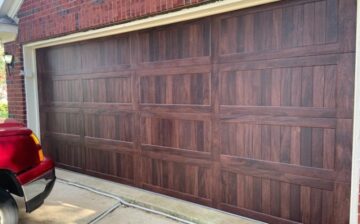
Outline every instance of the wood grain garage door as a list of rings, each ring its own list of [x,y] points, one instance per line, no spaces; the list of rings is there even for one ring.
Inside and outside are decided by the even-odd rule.
[[[61,167],[148,189],[272,223],[312,223],[339,224],[348,222],[350,181],[353,105],[355,0],[292,0],[258,7],[188,22],[104,38],[37,50],[42,138],[47,150]]]

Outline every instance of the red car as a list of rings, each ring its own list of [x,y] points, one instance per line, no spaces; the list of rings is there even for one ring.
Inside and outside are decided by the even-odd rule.
[[[56,179],[53,161],[45,157],[39,141],[33,132],[19,123],[10,119],[5,120],[0,120],[0,224],[8,224],[17,223],[18,219],[18,210],[17,205],[11,194],[23,197],[26,205],[26,211],[30,213],[42,205],[45,199],[51,191],[54,185]]]

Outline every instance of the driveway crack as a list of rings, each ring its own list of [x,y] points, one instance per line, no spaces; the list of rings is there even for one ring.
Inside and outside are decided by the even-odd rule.
[[[111,213],[119,207],[123,205],[122,204],[121,202],[118,202],[111,207],[100,214],[88,223],[89,224],[94,224],[105,218],[105,217]]]

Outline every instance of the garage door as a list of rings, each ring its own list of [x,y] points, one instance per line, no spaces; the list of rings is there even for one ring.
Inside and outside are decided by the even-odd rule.
[[[37,51],[41,121],[41,136],[46,148],[56,161],[58,166],[154,191],[272,223],[347,223],[349,210],[353,100],[354,56],[354,0],[330,0],[324,1],[287,1],[198,20],[114,36],[41,49]]]

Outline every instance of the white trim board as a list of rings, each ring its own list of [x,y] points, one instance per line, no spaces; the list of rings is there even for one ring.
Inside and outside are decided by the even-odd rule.
[[[40,137],[40,125],[39,106],[37,77],[36,64],[36,49],[46,47],[59,45],[74,42],[91,39],[113,35],[149,28],[196,19],[250,7],[279,1],[281,0],[223,0],[216,2],[198,6],[160,15],[155,16],[126,23],[111,26],[103,28],[76,33],[60,37],[30,43],[23,45],[23,49],[24,65],[26,105],[27,119],[27,126],[33,130]]]
[[[358,223],[358,217],[359,195],[359,188],[360,166],[360,12],[360,1],[358,0],[357,9],[356,30],[356,52],[355,67],[354,100],[354,106],[353,129],[353,138],[352,167],[351,188],[350,207],[350,222],[348,223],[354,224]]]

